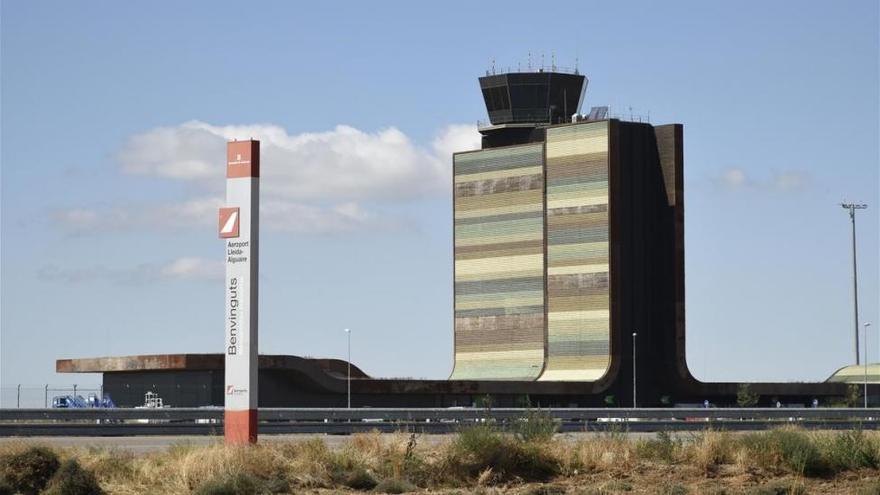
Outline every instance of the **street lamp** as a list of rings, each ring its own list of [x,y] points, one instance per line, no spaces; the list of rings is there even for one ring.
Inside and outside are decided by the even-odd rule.
[[[633,331],[632,335],[633,343],[633,354],[632,367],[633,375],[632,379],[633,383],[633,408],[637,407],[637,395],[636,364],[636,343],[637,333]]]
[[[351,332],[349,328],[347,328],[344,330],[347,335],[347,376],[347,408],[351,409]]]
[[[863,339],[864,347],[864,402],[864,407],[867,408],[868,406],[868,359],[867,354],[868,346],[867,337],[868,333],[868,329],[872,324],[869,322],[864,322],[864,341]]]
[[[859,330],[858,311],[858,298],[857,275],[856,240],[855,211],[868,208],[866,204],[844,203],[840,203],[841,207],[848,210],[852,226],[852,253],[853,275],[854,318],[855,344],[854,348],[855,352],[856,365],[859,365],[859,338],[858,334]]]

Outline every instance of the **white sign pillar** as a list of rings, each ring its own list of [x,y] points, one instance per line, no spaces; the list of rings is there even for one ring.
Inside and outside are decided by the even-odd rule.
[[[225,291],[225,400],[224,431],[226,444],[256,443],[257,438],[258,378],[258,279],[259,227],[259,178],[260,144],[258,140],[228,142],[227,155],[226,207],[219,210],[219,237],[225,241],[226,264]]]

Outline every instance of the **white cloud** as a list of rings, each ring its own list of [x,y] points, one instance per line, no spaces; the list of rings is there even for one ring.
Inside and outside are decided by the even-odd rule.
[[[724,186],[731,188],[738,188],[747,186],[749,183],[748,179],[744,170],[737,168],[728,168],[721,172],[720,181]]]
[[[810,177],[806,173],[793,171],[787,171],[774,176],[772,184],[774,188],[784,191],[802,190],[809,186],[810,182]]]
[[[465,124],[454,124],[446,127],[432,142],[432,148],[436,156],[447,162],[451,171],[451,158],[453,153],[478,149],[481,147],[481,136],[476,130],[475,125]]]
[[[224,203],[223,198],[208,196],[161,204],[147,204],[107,207],[79,208],[55,211],[53,215],[55,221],[63,227],[69,234],[76,235],[145,229],[164,231],[171,231],[201,225],[209,225],[217,220],[217,211]]]
[[[221,261],[195,257],[181,257],[162,264],[143,263],[130,268],[112,268],[101,265],[75,268],[61,267],[53,264],[45,266],[39,269],[37,275],[43,281],[75,284],[102,281],[120,285],[138,285],[160,281],[177,280],[212,281],[222,280],[224,267]]]
[[[196,227],[216,228],[218,210],[224,203],[220,197],[206,196],[178,202],[150,205],[146,204],[123,207],[101,208],[80,208],[55,212],[54,219],[69,235],[76,236],[99,233],[103,234],[126,231],[142,231],[171,233]],[[404,222],[366,211],[360,204],[353,202],[345,202],[327,206],[274,199],[261,201],[260,212],[261,228],[270,231],[314,235],[329,235],[368,230],[391,230],[401,226]]]
[[[161,267],[159,272],[162,277],[174,279],[220,280],[223,279],[224,269],[224,265],[222,261],[195,257],[183,257],[175,260]]]
[[[810,177],[807,173],[798,171],[785,171],[780,173],[776,173],[767,178],[762,179],[751,177],[743,168],[731,167],[723,170],[714,182],[727,189],[734,190],[761,190],[768,191],[787,192],[801,190],[809,186],[810,182]]]
[[[341,203],[330,207],[322,207],[306,204],[274,200],[264,201],[261,207],[261,221],[268,229],[299,234],[326,235],[331,234],[348,233],[363,230],[389,230],[400,226],[400,221],[388,219],[366,211],[359,204],[352,202]]]
[[[371,211],[364,204],[404,202],[428,196],[441,196],[450,193],[452,152],[480,148],[480,136],[474,125],[450,125],[439,131],[429,146],[419,146],[394,126],[371,134],[343,124],[330,131],[290,134],[279,126],[267,124],[217,126],[198,121],[191,121],[176,126],[155,128],[130,137],[116,155],[123,173],[164,179],[203,186],[194,190],[196,196],[174,202],[112,206],[79,207],[53,212],[54,219],[68,234],[80,235],[142,229],[165,231],[211,225],[216,222],[217,209],[225,203],[222,194],[225,175],[225,147],[228,140],[253,138],[261,140],[261,224],[269,230],[320,235],[398,228],[408,222]]]
[[[78,208],[66,210],[55,212],[56,219],[70,228],[75,229],[87,229],[92,227],[95,223],[99,221],[98,216],[98,212],[92,209]]]
[[[224,176],[226,141],[253,138],[261,141],[261,190],[268,197],[299,201],[308,200],[336,201],[404,199],[446,193],[450,182],[452,152],[479,148],[480,136],[474,125],[449,125],[438,134],[429,148],[419,146],[397,128],[392,127],[376,132],[366,132],[341,124],[331,131],[289,134],[282,127],[266,124],[227,126],[217,126],[198,121],[190,121],[177,126],[158,128],[130,137],[117,155],[123,172],[180,180],[221,184]]]

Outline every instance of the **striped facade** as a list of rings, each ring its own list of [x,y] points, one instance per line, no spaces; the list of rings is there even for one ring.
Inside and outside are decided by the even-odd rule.
[[[593,381],[603,377],[610,363],[609,230],[609,121],[603,121],[547,128],[545,142],[455,154],[454,163],[455,275],[455,365],[451,379]]]
[[[544,198],[543,143],[456,154],[454,160],[455,364],[451,379],[535,380],[543,370],[545,350],[544,249]]]
[[[547,309],[547,357],[546,368],[540,379],[554,381],[593,381],[603,376],[610,363],[609,264],[609,186],[608,121],[603,121],[547,129],[546,142]]]

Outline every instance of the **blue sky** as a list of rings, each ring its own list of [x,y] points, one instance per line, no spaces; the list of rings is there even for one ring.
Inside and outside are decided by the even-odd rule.
[[[494,59],[499,68],[555,57],[559,65],[578,65],[591,78],[584,106],[610,104],[615,111],[649,114],[653,123],[681,122],[685,127],[686,246],[688,359],[695,374],[705,380],[819,380],[852,360],[852,304],[848,215],[836,204],[845,199],[870,203],[859,219],[861,319],[875,322],[869,341],[871,362],[878,360],[878,250],[878,132],[878,7],[876,2],[556,2],[551,12],[541,13],[533,2],[149,2],[2,2],[2,313],[0,319],[0,384],[97,383],[99,378],[54,374],[56,358],[151,353],[220,352],[223,345],[222,244],[216,237],[216,207],[223,190],[223,139],[257,137],[264,141],[261,353],[344,357],[346,327],[352,327],[353,360],[372,375],[446,378],[452,365],[451,195],[449,185],[450,152],[473,146],[475,121],[486,117],[476,80]]]

